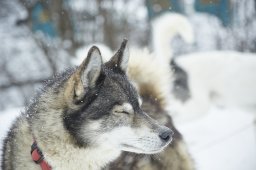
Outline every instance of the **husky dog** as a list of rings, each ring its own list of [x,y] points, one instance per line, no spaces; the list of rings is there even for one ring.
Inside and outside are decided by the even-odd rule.
[[[124,40],[116,54],[107,63],[103,64],[101,55],[99,49],[95,46],[91,48],[86,59],[82,63],[79,67],[68,70],[48,81],[46,85],[38,94],[26,110],[15,122],[9,132],[4,144],[2,166],[2,170],[28,170],[41,169],[39,165],[33,162],[30,153],[31,144],[36,142],[44,156],[44,161],[53,169],[65,170],[66,169],[89,169],[96,170],[102,168],[119,157],[122,151],[146,154],[153,154],[161,152],[165,149],[176,154],[172,147],[181,147],[180,145],[167,147],[172,139],[173,131],[165,126],[161,126],[144,111],[142,110],[140,97],[135,88],[131,83],[126,75],[128,64],[129,53],[126,46],[127,40]],[[172,158],[171,154],[167,157],[160,157],[159,162]],[[155,101],[149,97],[147,107],[151,108],[150,103]],[[185,153],[179,152],[175,159]]]

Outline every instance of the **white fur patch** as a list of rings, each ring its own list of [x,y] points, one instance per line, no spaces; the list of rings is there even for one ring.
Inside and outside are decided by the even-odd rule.
[[[157,153],[163,150],[169,143],[170,142],[166,143],[162,142],[158,135],[158,133],[154,133],[153,134],[152,129],[146,127],[137,128],[133,128],[125,126],[121,127],[119,127],[104,135],[104,141],[108,140],[112,145],[118,146],[121,150],[126,151],[138,153],[150,154]]]
[[[102,59],[101,55],[99,51],[95,49],[95,50],[92,51],[90,60],[85,69],[82,77],[83,84],[86,86],[91,85],[93,86],[95,81],[96,81],[96,80],[100,73],[102,61]],[[91,80],[88,79],[88,75],[90,74],[90,76]],[[91,83],[93,84],[90,84]]]
[[[130,112],[134,112],[132,105],[129,103],[125,103],[121,106],[123,106],[124,111]]]
[[[143,102],[142,100],[143,99],[139,97],[138,101],[140,106],[141,106]]]
[[[88,124],[90,125],[87,127],[91,130],[96,130],[100,128],[101,124],[101,120],[96,120],[98,121],[92,121],[89,123]]]
[[[122,68],[122,70],[126,71],[128,66],[129,58],[130,53],[129,55],[129,49],[127,45],[126,46],[124,50],[122,59],[120,67]]]
[[[122,105],[118,105],[114,106],[113,111],[114,112],[120,113],[123,112],[127,112],[131,114],[135,112],[134,111],[132,105],[129,103],[123,103]]]

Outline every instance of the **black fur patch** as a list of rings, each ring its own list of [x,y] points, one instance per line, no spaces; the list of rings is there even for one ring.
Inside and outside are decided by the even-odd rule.
[[[190,97],[190,91],[188,83],[188,80],[189,78],[185,70],[184,70],[173,60],[172,59],[170,66],[171,64],[171,69],[173,70],[174,76],[175,78],[173,84],[174,84],[172,92],[176,98],[182,101],[182,102],[186,102]]]

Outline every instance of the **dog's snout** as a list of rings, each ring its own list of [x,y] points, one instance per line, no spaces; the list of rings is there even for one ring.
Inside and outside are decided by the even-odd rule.
[[[159,136],[161,140],[165,141],[163,142],[168,142],[171,138],[174,133],[171,129],[167,128],[169,129],[165,129],[164,131],[160,132]]]

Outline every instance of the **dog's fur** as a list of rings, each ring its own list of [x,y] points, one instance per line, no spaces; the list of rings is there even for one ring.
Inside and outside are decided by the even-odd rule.
[[[31,145],[35,139],[45,157],[45,160],[51,165],[53,169],[101,169],[120,155],[122,151],[146,154],[154,154],[163,150],[171,142],[173,133],[169,128],[160,125],[154,120],[149,117],[141,108],[142,103],[138,94],[126,75],[129,55],[126,46],[126,40],[124,40],[119,50],[107,63],[103,64],[101,55],[97,47],[92,47],[87,57],[80,66],[74,69],[70,69],[50,80],[33,101],[27,108],[25,112],[19,117],[13,125],[4,143],[2,169],[6,170],[17,169],[21,170],[36,169],[41,169],[31,160],[30,149]]]

